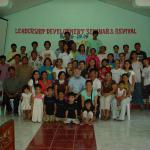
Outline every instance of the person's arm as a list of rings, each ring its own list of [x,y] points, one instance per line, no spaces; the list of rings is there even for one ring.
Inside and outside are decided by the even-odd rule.
[[[132,92],[134,90],[135,84],[135,75],[136,74],[132,75],[132,83],[131,88],[132,86]]]
[[[54,115],[56,115],[56,111],[57,109],[56,102],[54,105]]]
[[[54,94],[56,98],[57,100],[58,98],[58,91],[57,93],[58,85],[56,83],[54,86]]]
[[[85,101],[83,96],[81,96],[81,97],[82,109],[84,106],[84,101]]]
[[[114,84],[112,86],[112,91],[110,91],[109,93],[105,93],[102,95],[107,96],[112,95],[116,92],[117,86],[118,85]]]
[[[77,112],[77,108],[75,111],[76,120],[78,117]]]
[[[66,110],[65,113],[65,117],[67,120],[68,116],[68,110]]]
[[[127,97],[126,94],[127,96],[126,90],[124,90],[123,94],[120,98],[121,101]]]

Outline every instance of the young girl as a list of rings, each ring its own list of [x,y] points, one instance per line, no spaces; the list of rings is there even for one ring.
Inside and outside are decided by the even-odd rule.
[[[82,114],[82,118],[83,124],[87,124],[91,125],[92,124],[94,120],[94,116],[93,112],[94,108],[92,103],[91,100],[92,99],[89,99],[85,101]]]
[[[23,118],[26,119],[31,119],[31,98],[32,92],[31,94],[30,89],[28,85],[26,85],[23,87],[23,91],[21,99],[22,99],[21,107],[23,111]]]
[[[99,48],[99,52],[98,57],[100,61],[100,64],[103,59],[107,59],[106,46],[102,46]]]
[[[118,109],[120,106],[121,99],[122,101],[126,96],[126,92],[127,94],[125,87],[125,85],[123,81],[120,81],[118,85],[118,88],[117,89],[115,98],[116,98]]]
[[[56,101],[54,96],[53,95],[53,91],[52,87],[48,87],[47,90],[47,94],[44,98],[44,121],[46,122],[51,121],[49,122],[53,122],[55,118],[54,115],[55,107],[55,103]]]
[[[79,45],[78,51],[79,53],[78,52],[76,59],[78,62],[82,61],[86,61],[85,47],[85,46],[86,45],[83,44]]]
[[[42,120],[43,116],[43,102],[44,96],[41,92],[41,87],[38,83],[35,87],[35,95],[33,97],[33,106],[32,121],[35,122],[39,122],[39,124]]]

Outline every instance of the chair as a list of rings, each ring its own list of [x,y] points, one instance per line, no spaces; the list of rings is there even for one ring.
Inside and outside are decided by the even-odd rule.
[[[127,106],[127,117],[129,121],[130,119],[130,103],[128,103]]]

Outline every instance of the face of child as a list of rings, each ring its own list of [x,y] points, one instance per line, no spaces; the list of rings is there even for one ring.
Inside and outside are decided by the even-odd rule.
[[[27,88],[25,88],[24,91],[25,93],[29,93],[29,89]]]
[[[40,94],[41,92],[41,88],[40,87],[36,87],[36,94]]]
[[[58,66],[62,66],[62,60],[59,59],[57,63]]]
[[[61,48],[62,50],[63,46],[63,42],[59,42],[59,48]]]
[[[123,61],[125,60],[125,56],[122,54],[120,54],[120,60]]]
[[[22,60],[22,64],[26,65],[27,63],[28,65],[28,60],[29,59],[25,58]]]
[[[39,73],[37,72],[35,72],[33,76],[35,80],[39,79]]]
[[[107,66],[107,61],[102,61],[102,66]]]
[[[91,107],[91,103],[89,102],[88,104],[87,102],[85,106],[87,110],[90,110]]]
[[[42,75],[42,79],[47,79],[47,73],[45,71]]]
[[[80,63],[79,66],[79,67],[82,71],[85,67],[85,64],[84,63]]]
[[[60,76],[60,80],[65,80],[65,74],[63,72]]]
[[[76,51],[76,43],[73,43],[71,46],[72,50],[75,51]]]
[[[60,100],[64,100],[64,93],[63,92],[59,92],[59,97],[58,95],[59,99]]]
[[[113,60],[113,56],[112,55],[108,55],[108,60],[111,61]]]
[[[106,50],[104,47],[100,47],[100,50],[99,50],[101,54],[104,54]]]
[[[122,78],[122,79],[125,83],[128,82],[128,78],[125,74]]]
[[[34,51],[31,55],[32,59],[36,59],[37,57],[37,55]]]
[[[95,66],[95,60],[91,60],[90,62],[90,66],[93,67]]]
[[[73,103],[75,99],[75,97],[73,96],[69,96],[69,103]]]
[[[119,86],[120,89],[123,89],[124,88],[124,84],[122,83],[120,83]]]
[[[25,46],[24,48],[23,46],[20,50],[22,54],[24,54],[26,50]]]
[[[115,60],[117,61],[115,61],[115,66],[116,68],[120,68],[120,61]]]
[[[20,57],[18,56],[15,57],[15,62],[19,62],[20,61]]]
[[[124,47],[124,52],[127,53],[128,53],[129,49],[129,47],[127,46]]]
[[[85,52],[85,48],[86,47],[82,46],[81,45],[80,50],[82,53]]]
[[[53,92],[52,89],[48,89],[47,94],[49,95],[47,96],[52,96]]]
[[[95,49],[91,49],[91,51],[90,49],[91,55],[95,55],[96,51],[95,53]]]
[[[144,59],[143,62],[145,66],[148,66],[149,65],[149,61],[146,59]]]
[[[66,43],[63,48],[64,48],[64,52],[67,52],[68,48],[68,45]]]

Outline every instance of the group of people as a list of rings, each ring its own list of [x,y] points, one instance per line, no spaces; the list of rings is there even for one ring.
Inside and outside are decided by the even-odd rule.
[[[13,113],[17,115],[20,110],[24,119],[30,119],[34,122],[49,121],[60,121],[66,123],[73,123],[78,124],[81,122],[87,124],[91,124],[95,119],[100,117],[103,120],[108,120],[112,118],[120,121],[125,120],[126,106],[131,102],[140,105],[142,110],[145,102],[149,103],[150,89],[150,69],[149,60],[145,52],[141,50],[141,43],[134,43],[135,50],[131,51],[130,52],[129,45],[123,45],[123,50],[121,53],[119,45],[113,45],[113,53],[107,53],[107,49],[98,38],[98,31],[93,31],[93,38],[88,40],[86,45],[80,44],[77,50],[77,45],[74,41],[70,39],[70,32],[64,32],[64,40],[58,41],[59,48],[54,51],[51,48],[51,41],[44,41],[44,50],[38,52],[38,42],[32,42],[32,51],[27,53],[25,46],[21,46],[19,51],[17,51],[17,46],[14,42],[11,46],[11,51],[7,51],[6,55],[0,55],[0,80],[3,85],[3,97],[2,106],[7,108],[7,114]]]

